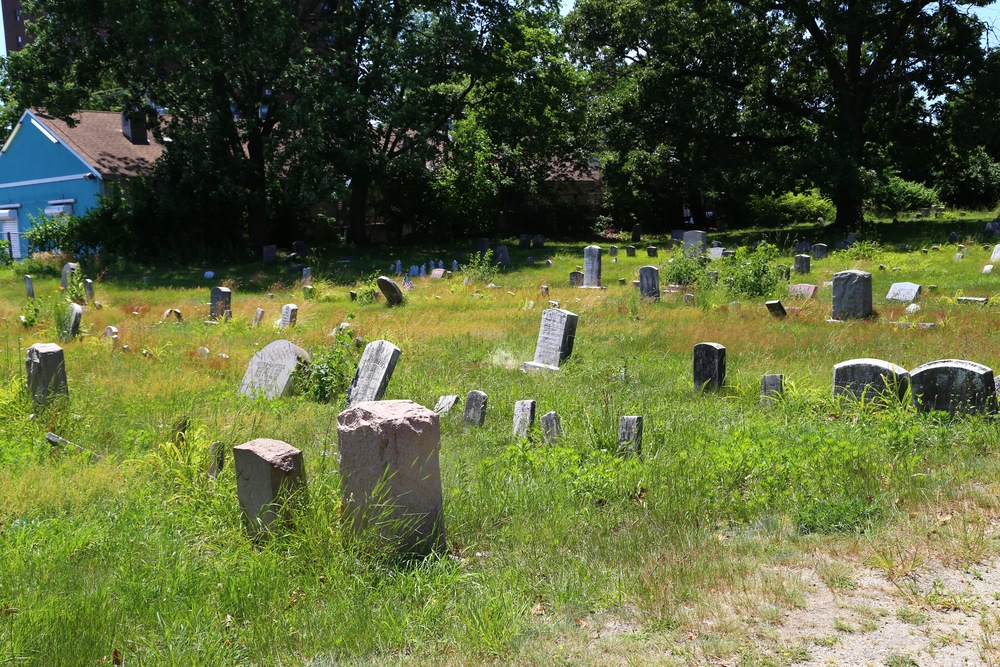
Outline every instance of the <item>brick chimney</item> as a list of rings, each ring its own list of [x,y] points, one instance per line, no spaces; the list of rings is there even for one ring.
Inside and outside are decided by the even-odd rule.
[[[141,145],[149,144],[148,140],[145,116],[142,112],[136,111],[130,112],[122,112],[122,133],[132,144]]]

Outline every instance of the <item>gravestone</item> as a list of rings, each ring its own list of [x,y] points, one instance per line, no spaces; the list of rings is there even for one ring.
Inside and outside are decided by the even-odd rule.
[[[988,298],[984,297],[972,297],[962,296],[956,298],[956,303],[969,304],[983,305],[985,306],[988,302]]]
[[[263,318],[264,314],[264,310],[261,308],[256,308],[254,316],[252,326],[255,327],[259,326]]]
[[[457,395],[444,395],[439,398],[434,407],[434,411],[442,415],[446,414],[460,401],[460,397]]]
[[[297,489],[306,484],[301,451],[282,441],[268,438],[258,438],[233,448],[233,453],[238,499],[244,524],[251,535],[256,536],[266,534],[271,523],[280,516],[287,516],[288,502]]]
[[[828,246],[822,243],[812,244],[811,251],[811,255],[813,259],[818,260],[823,259],[827,256],[828,252]]]
[[[601,286],[602,268],[602,250],[599,246],[593,245],[585,247],[584,254],[584,269],[582,286],[589,288],[596,288]]]
[[[231,300],[232,294],[229,288],[221,286],[211,288],[210,297],[210,310],[209,319],[216,320],[220,318],[226,310],[231,310]]]
[[[208,478],[215,480],[224,467],[225,461],[225,448],[221,442],[216,441],[210,444],[209,459]]]
[[[983,274],[990,274],[992,271],[994,267],[992,264],[989,264],[985,265],[982,271]]]
[[[618,446],[617,453],[622,454],[632,454],[637,455],[641,454],[642,439],[643,431],[643,417],[639,416],[622,416],[619,423]]]
[[[542,416],[541,421],[542,434],[545,441],[551,443],[559,439],[562,435],[561,422],[558,414],[554,411],[551,411]]]
[[[788,289],[788,295],[791,297],[798,297],[808,299],[813,298],[818,288],[816,285],[808,284],[791,284]]]
[[[644,266],[639,269],[639,283],[640,297],[660,301],[660,296],[659,271],[657,266]]]
[[[857,319],[864,319],[872,316],[872,277],[870,273],[857,270],[849,270],[836,273],[833,277],[833,299],[832,318],[836,320]]]
[[[642,225],[638,223],[634,225],[631,235],[631,242],[636,243],[641,240],[642,232]]]
[[[262,395],[268,399],[272,399],[285,395],[289,389],[292,372],[301,364],[307,364],[311,361],[308,352],[286,340],[277,340],[267,345],[252,357],[238,389],[240,395],[252,397]]]
[[[646,249],[648,258],[656,258],[658,255],[658,250],[657,246],[649,245]]]
[[[686,253],[701,254],[705,252],[707,241],[707,233],[699,230],[693,230],[689,231],[685,231],[683,236],[684,252]]]
[[[294,241],[292,244],[293,251],[299,258],[303,258],[309,256],[309,249],[307,245],[302,241]]]
[[[705,342],[694,345],[694,390],[703,391],[718,389],[724,385],[726,372],[726,348],[720,344],[712,342]]]
[[[531,245],[531,236],[527,234],[520,234],[519,237],[519,249],[530,249]]]
[[[612,244],[609,248],[609,256],[612,257],[617,257],[618,253],[618,247]]]
[[[910,371],[911,392],[916,410],[923,412],[934,410],[942,410],[950,413],[991,414],[997,411],[996,387],[993,371],[988,367],[971,361],[948,359],[927,363]]]
[[[277,245],[264,245],[262,255],[263,253],[263,263],[267,265],[275,263],[277,260]]]
[[[569,282],[570,286],[575,287],[582,287],[584,283],[584,274],[579,271],[574,271],[569,274]]]
[[[801,274],[806,274],[810,273],[811,258],[809,255],[799,254],[794,257],[794,272]]]
[[[900,399],[904,397],[910,385],[910,374],[905,368],[880,359],[860,358],[842,362],[834,365],[832,396],[843,395],[870,402],[892,395]]]
[[[636,250],[635,246],[630,245],[625,248],[627,257],[635,257],[636,255]]]
[[[85,279],[83,283],[85,293],[86,301],[91,304],[95,302],[93,281],[90,279]]]
[[[431,271],[430,276],[433,279],[440,279],[444,278],[446,271],[442,268],[436,268]]]
[[[994,246],[990,259],[990,263],[1000,263],[1000,243]]]
[[[849,242],[845,238],[844,240],[840,240],[835,243],[835,250],[841,251],[843,250],[847,250],[850,246]]]
[[[534,426],[536,407],[536,401],[532,400],[519,400],[515,402],[513,420],[513,425],[512,432],[515,437],[527,437],[529,430]]]
[[[308,284],[312,282],[312,271],[311,267],[303,267],[302,272],[302,276],[301,278],[302,282]]]
[[[767,301],[765,304],[772,316],[779,318],[784,318],[788,315],[780,300],[773,300],[771,301]]]
[[[708,256],[710,260],[715,261],[721,259],[725,250],[724,248],[720,247],[713,247],[708,249]]]
[[[892,283],[886,298],[887,301],[891,300],[909,303],[913,301],[920,295],[921,289],[921,285],[910,282]]]
[[[529,267],[534,267],[535,264],[533,256],[528,256],[525,261],[525,265]]]
[[[378,287],[386,299],[389,306],[399,305],[403,303],[403,295],[399,286],[392,280],[386,276],[379,276],[376,281]]]
[[[69,303],[64,316],[60,324],[58,337],[61,342],[68,342],[80,335],[80,331],[83,309],[79,304],[73,303]]]
[[[440,418],[438,414],[409,400],[361,401],[337,416],[341,483],[342,515],[346,531],[356,537],[374,538],[397,553],[425,555],[434,551],[444,551],[446,542],[440,469]]]
[[[381,400],[393,373],[401,352],[399,348],[385,340],[377,340],[366,345],[353,380],[347,391],[347,407],[351,406],[361,402]]]
[[[26,357],[27,385],[27,391],[36,406],[45,405],[53,395],[68,396],[68,386],[65,368],[65,360],[62,348],[53,343],[36,343],[28,348]]]
[[[535,248],[544,248],[545,238],[543,235],[535,235],[532,240],[532,246]]]
[[[498,245],[494,251],[494,261],[501,266],[508,268],[511,266],[511,259],[506,245]]]
[[[314,285],[303,285],[303,300],[313,300],[316,293]],[[231,311],[227,311],[228,314]]]
[[[28,275],[24,275],[24,281],[27,299],[34,299],[35,295],[32,276]]]
[[[783,374],[765,374],[761,380],[761,397],[760,401],[763,406],[773,405],[783,394]]]
[[[118,328],[114,326],[110,325],[106,326],[104,331],[100,337],[101,339],[108,338],[113,338],[118,336],[119,332]]]
[[[477,251],[481,258],[483,256],[490,250],[491,244],[489,238],[478,238],[476,242]]]
[[[465,403],[465,408],[463,416],[463,425],[467,427],[472,426],[480,427],[484,424],[488,402],[488,397],[485,392],[478,390],[472,390],[467,395]]]
[[[282,307],[281,316],[279,323],[279,329],[283,329],[295,325],[297,321],[298,306],[295,304],[286,304]]]
[[[543,310],[541,323],[533,361],[522,363],[522,370],[547,370],[556,371],[563,362],[571,356],[578,322],[578,315],[566,310],[557,308]]]
[[[61,280],[61,285],[63,289],[69,288],[68,287],[69,276],[77,271],[78,267],[78,263],[71,263],[65,263],[62,269]]]
[[[949,233],[948,240],[949,243],[957,243],[957,233],[953,231]],[[930,209],[924,209],[928,211],[927,215],[929,215],[929,210]]]

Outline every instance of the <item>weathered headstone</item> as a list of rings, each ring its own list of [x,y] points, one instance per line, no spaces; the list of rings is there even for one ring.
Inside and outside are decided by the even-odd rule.
[[[209,462],[208,475],[210,479],[215,480],[224,467],[225,461],[225,448],[221,442],[216,441],[211,443],[209,453]]]
[[[810,273],[810,269],[811,259],[810,255],[801,254],[794,256],[794,272],[801,274],[806,274]]]
[[[910,374],[905,368],[880,359],[858,358],[835,364],[833,374],[833,396],[843,395],[867,402],[876,401],[883,397],[891,395],[900,399],[904,397],[910,385]]]
[[[221,286],[212,287],[210,294],[210,320],[216,320],[221,318],[226,310],[231,310],[231,300],[232,294],[229,288]]]
[[[508,269],[511,265],[511,261],[508,249],[506,245],[499,245],[494,250],[494,262]]]
[[[61,275],[61,285],[64,290],[68,287],[69,276],[77,271],[78,267],[78,263],[71,263],[73,262],[64,264]]]
[[[909,303],[913,301],[920,295],[921,289],[921,285],[910,282],[892,283],[886,298],[887,301],[891,300]]]
[[[658,301],[660,297],[659,269],[655,266],[644,266],[639,269],[639,283],[640,297]]]
[[[253,327],[257,327],[260,325],[264,315],[264,310],[261,308],[256,308],[255,313],[252,324]]]
[[[648,258],[656,258],[658,255],[658,250],[657,246],[651,245],[646,248]]]
[[[761,405],[767,406],[772,405],[783,395],[783,374],[765,374],[761,380]]]
[[[982,273],[985,274],[991,274],[994,267],[992,264],[988,264],[983,267]]]
[[[308,352],[286,340],[277,340],[267,345],[252,357],[238,389],[238,394],[252,397],[259,395],[272,399],[282,396],[289,390],[292,372],[301,364],[307,364],[311,361]]]
[[[551,411],[542,416],[541,421],[542,434],[545,441],[551,443],[559,439],[562,435],[561,422],[558,414],[554,411]]]
[[[625,247],[625,256],[628,257],[635,257],[635,246],[633,245],[628,245],[626,246]]]
[[[485,392],[478,390],[472,390],[467,395],[465,403],[465,408],[463,416],[463,425],[480,427],[484,424],[488,402],[488,397]]]
[[[544,248],[545,238],[543,235],[535,235],[532,240],[532,244],[534,248]]]
[[[948,240],[949,243],[957,243],[957,233],[953,231],[949,233]],[[924,216],[929,215],[929,213],[929,209],[924,209],[928,211],[928,213]]]
[[[433,410],[441,415],[447,414],[461,399],[458,395],[444,395],[439,398],[434,407]]]
[[[244,523],[249,533],[255,536],[267,533],[271,523],[281,516],[287,516],[288,502],[296,490],[306,484],[301,451],[282,441],[268,438],[258,438],[233,448],[233,453],[238,499]]]
[[[990,259],[990,263],[1000,263],[1000,244],[994,245]]]
[[[708,249],[708,256],[710,260],[714,261],[718,260],[722,258],[726,248],[720,247],[713,247]]]
[[[303,300],[314,300],[316,293],[315,286],[307,284],[303,286]]]
[[[433,279],[440,279],[444,278],[446,271],[442,268],[436,268],[431,271],[430,276]]]
[[[529,430],[534,426],[536,407],[536,401],[532,400],[519,400],[515,402],[513,420],[513,426],[512,431],[514,436],[519,437],[527,437]]]
[[[263,263],[267,265],[275,263],[277,260],[277,245],[264,245],[262,254],[263,256]]]
[[[828,245],[821,243],[817,243],[812,245],[811,250],[811,254],[813,259],[818,260],[823,259],[827,256],[828,252]]]
[[[787,316],[787,312],[779,300],[772,300],[765,303],[771,315],[779,319]]]
[[[68,386],[65,367],[65,360],[62,348],[53,343],[36,343],[28,348],[26,357],[27,385],[27,390],[35,405],[45,405],[51,396],[58,395],[68,396]]]
[[[707,241],[707,233],[699,230],[693,230],[689,231],[685,231],[683,236],[684,252],[686,253],[701,254],[705,252]]]
[[[349,407],[360,402],[381,400],[387,387],[395,368],[401,352],[399,348],[385,340],[377,340],[366,345],[353,380],[347,391],[347,406]]]
[[[24,281],[27,299],[35,299],[35,294],[33,284],[33,280],[31,275],[24,275]]]
[[[940,410],[952,413],[991,414],[997,412],[997,401],[994,374],[991,368],[971,361],[948,359],[931,362],[914,369],[910,372],[911,391],[916,409],[923,412],[934,410]]]
[[[403,303],[403,295],[399,286],[391,279],[386,276],[379,276],[376,281],[378,287],[386,299],[389,306],[399,305]]]
[[[584,248],[584,269],[582,287],[595,288],[601,286],[602,268],[602,250],[599,246],[591,245]]]
[[[520,234],[519,237],[519,249],[530,249],[531,245],[531,236],[527,234]]]
[[[609,248],[609,256],[612,257],[617,257],[618,253],[618,247],[615,245],[611,245]]]
[[[577,287],[583,287],[584,283],[584,273],[577,271],[572,271],[569,276],[569,282],[570,286]]]
[[[566,310],[557,308],[543,310],[541,323],[533,362],[523,362],[522,369],[527,370],[557,370],[562,363],[571,356],[578,322],[578,315]]]
[[[310,284],[312,281],[313,276],[312,275],[312,271],[311,267],[303,267],[302,271],[302,275],[301,279],[303,283]]]
[[[279,323],[279,329],[283,329],[295,325],[297,321],[298,306],[295,304],[286,304],[282,307],[281,316]]]
[[[872,277],[870,273],[857,270],[849,270],[836,273],[833,277],[833,299],[832,318],[836,320],[857,319],[864,319],[872,316]]]
[[[712,342],[705,342],[694,345],[694,390],[699,391],[714,390],[722,387],[725,383],[726,369],[726,349],[723,345]]]
[[[618,446],[618,453],[640,455],[641,451],[643,431],[643,417],[639,416],[622,416],[619,423]]]
[[[93,281],[90,279],[85,279],[83,283],[85,294],[86,301],[91,304],[95,301]]]
[[[73,303],[68,303],[63,319],[60,323],[58,337],[61,342],[68,342],[76,338],[80,333],[83,309],[79,304]]]
[[[956,303],[966,304],[970,304],[981,305],[985,306],[989,300],[987,297],[975,297],[961,296],[956,298]]]
[[[818,288],[816,285],[808,284],[791,284],[788,289],[788,295],[791,297],[798,297],[808,299],[813,298]]]

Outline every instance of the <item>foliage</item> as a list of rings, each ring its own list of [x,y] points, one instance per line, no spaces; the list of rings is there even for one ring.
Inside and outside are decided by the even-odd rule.
[[[831,222],[836,210],[829,199],[814,189],[806,192],[786,192],[780,195],[753,195],[749,198],[748,207],[751,214],[757,222],[769,226],[788,226],[796,223],[815,222],[821,219]]]
[[[296,392],[320,403],[340,403],[346,395],[346,390],[352,381],[357,363],[357,355],[354,350],[353,339],[349,333],[339,330],[335,332],[333,344],[311,356],[310,363],[297,368],[293,376],[293,385]]]
[[[890,175],[876,184],[871,196],[870,203],[873,209],[883,214],[894,215],[903,212],[927,208],[940,204],[940,199],[936,190],[923,184],[904,180],[894,175]]]
[[[488,249],[483,253],[474,253],[470,255],[466,264],[463,269],[464,276],[474,283],[488,284],[494,282],[498,276],[500,271],[498,263],[494,261],[493,249]]]
[[[952,207],[979,209],[993,208],[1000,200],[1000,162],[989,155],[984,146],[978,146],[970,151],[951,155],[944,162],[935,179],[935,189],[939,192],[941,201]]]
[[[37,326],[42,321],[43,305],[43,301],[38,298],[28,299],[22,310],[21,316],[23,325],[29,328]]]
[[[728,290],[735,296],[740,296],[749,298],[766,296],[773,293],[781,281],[781,277],[774,263],[778,255],[777,247],[763,242],[751,251],[741,247],[737,250],[736,255],[728,260],[729,266],[725,279],[725,284]]]
[[[839,252],[843,252],[845,256],[852,260],[877,261],[883,257],[884,251],[880,243],[875,240],[858,240],[847,249]]]
[[[662,270],[662,277],[668,284],[693,285],[699,282],[703,276],[705,271],[702,259],[695,253],[679,249],[671,254],[671,259]]]

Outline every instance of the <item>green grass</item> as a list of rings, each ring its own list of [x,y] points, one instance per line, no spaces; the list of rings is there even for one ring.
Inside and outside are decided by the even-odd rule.
[[[678,294],[643,303],[629,284],[648,257],[604,259],[604,290],[571,290],[567,275],[581,263],[584,242],[523,251],[508,242],[516,267],[532,254],[537,266],[498,274],[495,287],[421,279],[403,307],[349,301],[347,292],[395,262],[462,259],[467,247],[353,252],[351,265],[337,264],[338,251],[314,263],[317,296],[309,302],[283,267],[126,267],[106,272],[95,285],[102,307],[83,316],[89,335],[65,345],[70,401],[35,413],[23,392],[25,348],[55,338],[45,307],[35,327],[17,324],[26,303],[19,269],[0,276],[0,650],[0,662],[54,665],[110,663],[116,649],[128,664],[593,664],[704,659],[787,664],[805,656],[762,651],[744,639],[752,628],[781,625],[783,612],[805,604],[801,581],[781,574],[824,544],[864,544],[889,571],[904,569],[908,547],[888,548],[886,536],[941,505],[961,504],[967,514],[995,516],[1000,430],[992,419],[919,415],[906,405],[879,406],[830,399],[833,364],[868,355],[910,368],[939,358],[965,358],[1000,369],[996,306],[970,308],[954,302],[958,294],[993,296],[1000,284],[979,272],[990,256],[977,244],[960,263],[947,243],[939,253],[902,253],[883,243],[874,259],[839,253],[815,263],[807,280],[820,285],[845,267],[872,270],[878,320],[829,326],[830,290],[822,287],[817,298],[781,322],[769,317],[761,298],[743,299],[718,286],[699,285],[694,306]],[[343,389],[323,403],[312,390],[270,403],[236,396],[236,389],[252,354],[281,336],[328,360],[332,382],[343,382],[338,364],[355,364],[361,351],[327,336],[344,320],[366,341],[385,337],[403,350],[385,398],[407,398],[431,407],[440,395],[482,389],[490,395],[486,427],[463,430],[459,408],[442,419],[441,458],[449,552],[403,565],[341,539],[336,429]],[[231,465],[214,482],[206,476],[210,443],[238,444],[259,437],[278,438],[304,450],[309,495],[265,543],[251,542],[241,526]],[[581,316],[574,352],[558,374],[523,374],[518,363],[532,358],[541,312],[549,298]],[[510,436],[514,401],[531,398],[560,414],[565,437],[558,446],[544,446],[536,429],[525,441]],[[727,346],[728,381],[723,391],[702,395],[692,391],[691,349],[704,340]],[[977,521],[949,522],[936,537],[950,562],[967,565],[994,553]],[[904,310],[882,300],[892,281],[934,283],[913,319],[942,324],[929,331],[888,327]],[[618,418],[623,415],[645,416],[642,458],[616,457]],[[209,288],[223,280],[234,289],[232,323],[205,325]],[[786,374],[786,396],[768,409],[759,405],[759,377],[772,371]],[[37,274],[35,291],[45,304],[58,300],[57,272]],[[282,303],[299,304],[298,326],[279,334],[273,326]],[[831,587],[849,591],[856,582],[848,568],[828,567],[822,574]],[[117,326],[130,355],[97,338],[107,325]],[[708,619],[715,629],[703,644],[689,639]],[[190,425],[180,446],[166,446],[183,419]],[[160,323],[164,309],[180,308],[184,322]],[[76,445],[51,447],[43,437],[54,431]],[[258,306],[267,312],[260,328],[248,326]],[[737,268],[718,263],[721,278]],[[664,271],[670,254],[653,259]]]

